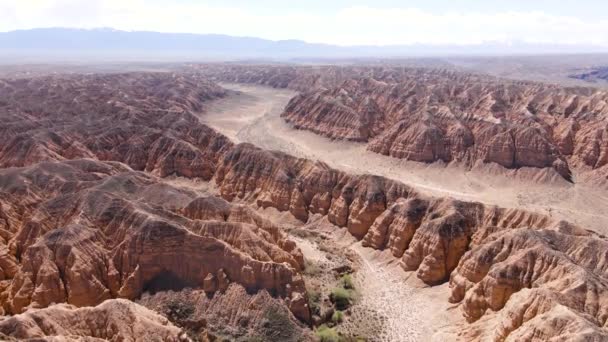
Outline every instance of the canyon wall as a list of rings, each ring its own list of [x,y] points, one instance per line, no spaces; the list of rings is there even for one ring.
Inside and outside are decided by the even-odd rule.
[[[303,255],[279,228],[261,217],[248,207],[231,204],[211,193],[189,190],[163,182],[159,177],[180,176],[204,181],[213,178],[220,157],[234,146],[227,138],[199,123],[194,113],[203,110],[206,102],[224,95],[224,90],[200,78],[166,74],[132,74],[51,76],[43,78],[3,81],[0,88],[2,144],[0,148],[0,246],[0,296],[4,313],[14,314],[63,302],[78,306],[96,305],[110,298],[137,299],[142,293],[190,287],[203,288],[211,295],[224,292],[233,282],[252,292],[265,291],[281,299],[295,316],[305,322],[309,320],[305,286],[299,272],[303,267]]]
[[[543,338],[563,338],[591,330],[590,336],[605,336],[608,313],[608,304],[604,299],[607,290],[608,240],[573,224],[536,213],[444,198],[435,198],[423,196],[401,183],[380,177],[365,175],[350,175],[330,168],[322,163],[291,157],[278,152],[264,151],[247,144],[240,144],[221,158],[214,179],[222,196],[228,200],[239,199],[289,212],[304,221],[312,214],[326,215],[330,223],[345,229],[368,247],[390,251],[406,271],[413,271],[419,279],[431,286],[449,282],[452,302],[458,303],[466,319],[473,324],[486,314],[498,313],[488,331],[496,330],[493,340],[515,339],[542,333]],[[552,329],[544,319],[559,320],[559,329]]]
[[[570,88],[538,83],[497,79],[492,77],[451,71],[385,66],[372,67],[360,66],[301,66],[230,66],[218,67],[200,66],[200,73],[220,81],[252,83],[298,90],[301,94],[292,99],[281,117],[295,128],[308,130],[332,139],[341,139],[366,143],[369,150],[383,155],[427,163],[437,162],[456,163],[469,168],[477,164],[496,164],[507,169],[531,168],[547,175],[538,179],[553,179],[553,174],[571,182],[573,172],[579,181],[588,181],[603,185],[608,185],[608,93],[594,88]]]
[[[81,306],[98,304],[110,298],[138,298],[142,293],[166,290],[170,286],[201,288],[210,294],[221,293],[234,283],[253,292],[266,292],[282,300],[295,316],[306,322],[310,319],[304,283],[299,273],[304,266],[302,254],[282,231],[242,202],[287,211],[304,223],[313,215],[322,215],[339,229],[343,228],[370,248],[389,251],[406,269],[431,286],[449,282],[452,302],[459,303],[463,314],[473,327],[484,316],[494,317],[494,340],[515,339],[531,336],[566,338],[580,332],[595,338],[605,337],[608,306],[606,302],[608,246],[606,238],[564,221],[534,213],[445,198],[425,197],[402,183],[371,175],[351,175],[324,164],[258,148],[249,144],[236,144],[199,122],[191,112],[204,110],[206,100],[223,95],[223,90],[195,76],[163,74],[124,74],[104,76],[68,76],[2,82],[1,130],[7,142],[0,150],[0,203],[0,296],[6,314],[63,302]],[[212,182],[214,190],[204,194],[163,181],[168,175]],[[104,90],[90,92],[102,83]],[[565,160],[557,153],[553,162]],[[40,97],[46,105],[37,106]]]

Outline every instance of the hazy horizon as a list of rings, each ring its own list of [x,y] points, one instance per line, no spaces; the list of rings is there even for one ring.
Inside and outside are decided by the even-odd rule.
[[[75,0],[36,0],[10,1],[2,0],[0,4],[0,32],[52,27],[92,29],[104,27],[128,31],[146,31],[170,33],[218,34],[241,37],[255,37],[271,40],[293,40],[342,46],[381,45],[478,45],[484,43],[508,44],[513,42],[530,44],[608,47],[608,20],[602,14],[608,10],[608,3],[599,0],[567,1],[556,2],[544,0],[532,2],[520,0],[499,3],[468,0],[456,2],[445,0],[421,1],[310,1],[303,4],[285,4],[277,0],[267,0],[252,2],[235,0],[227,1],[202,1],[182,0],[169,3],[153,0],[136,0],[132,1],[104,0],[83,1]]]

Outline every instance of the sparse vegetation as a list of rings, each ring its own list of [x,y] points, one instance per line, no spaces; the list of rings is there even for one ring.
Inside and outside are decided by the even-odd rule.
[[[316,331],[315,333],[317,337],[322,342],[340,342],[341,340],[340,335],[333,329],[325,325],[321,325]]]
[[[317,276],[322,272],[321,268],[318,264],[308,260],[305,260],[305,263],[304,274],[312,277]]]
[[[308,292],[309,304],[312,313],[318,315],[320,314],[321,306],[321,293],[317,291],[313,290],[309,290]]]
[[[352,302],[353,296],[352,292],[342,287],[337,287],[332,290],[330,298],[335,305],[337,310],[345,310],[349,308]]]
[[[166,307],[165,312],[166,317],[173,322],[179,324],[183,321],[189,318],[194,313],[195,309],[193,303],[177,300],[172,300],[167,303]]]
[[[341,277],[340,281],[343,288],[352,290],[355,288],[353,280],[350,274],[346,274]]]
[[[331,318],[331,319],[334,324],[338,324],[344,321],[344,314],[342,311],[336,310],[338,311],[335,311]]]
[[[262,325],[261,331],[259,331],[257,336],[263,337],[263,340],[280,341],[297,341],[300,336],[296,324],[290,320],[288,313],[285,308],[277,307],[272,307],[265,312],[265,319]]]

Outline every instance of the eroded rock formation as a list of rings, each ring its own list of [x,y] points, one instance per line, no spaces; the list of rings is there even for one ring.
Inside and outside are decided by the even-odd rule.
[[[94,305],[106,299],[117,297],[135,299],[143,292],[186,287],[201,287],[209,276],[238,283],[252,290],[266,289],[282,297],[291,298],[296,293],[304,294],[304,285],[297,272],[303,265],[302,255],[292,242],[288,241],[277,227],[262,219],[250,209],[221,203],[228,211],[220,220],[202,218],[198,213],[216,209],[214,204],[189,192],[161,184],[158,179],[143,173],[124,170],[125,166],[85,160],[75,160],[64,162],[44,162],[25,168],[15,168],[0,172],[2,193],[10,197],[20,196],[31,203],[21,204],[2,201],[2,207],[19,216],[7,216],[12,223],[7,230],[13,230],[15,235],[8,239],[8,253],[4,256],[8,265],[7,278],[11,278],[2,297],[6,312],[18,313],[29,307],[45,307],[53,303],[65,302],[79,306]],[[179,212],[194,213],[195,219],[182,216]],[[219,284],[212,289],[219,290]]]
[[[193,112],[204,110],[205,101],[222,96],[226,92],[221,88],[202,79],[180,75],[135,73],[123,74],[78,76],[57,76],[38,78],[0,81],[0,96],[4,104],[0,108],[3,122],[0,131],[4,140],[0,150],[0,166],[7,167],[30,165],[37,162],[83,158],[90,158],[123,162],[135,170],[147,171],[162,177],[173,174],[182,176],[208,179],[213,175],[220,148],[230,146],[228,139],[199,123]]]
[[[605,178],[607,161],[602,156],[606,154],[605,121],[608,114],[608,96],[605,92],[586,89],[568,89],[530,83],[492,82],[466,75],[430,73],[427,78],[421,80],[412,75],[396,83],[388,83],[369,78],[346,81],[338,87],[305,93],[293,99],[282,116],[297,128],[306,129],[333,138],[369,142],[368,148],[372,151],[394,157],[423,162],[460,162],[470,166],[478,161],[495,163],[510,169],[525,167],[553,169],[564,178],[569,179],[572,166],[583,170],[592,169],[597,177]]]
[[[225,66],[221,67],[199,66],[199,73],[222,81],[243,82],[294,89],[303,92],[291,100],[281,117],[296,128],[308,130],[330,138],[366,142],[369,150],[385,155],[428,163],[440,161],[471,167],[477,163],[495,163],[507,169],[533,168],[541,174],[534,179],[552,179],[556,176],[570,181],[572,172],[579,173],[578,179],[606,185],[608,178],[608,146],[607,141],[608,93],[594,88],[568,88],[537,83],[502,80],[487,76],[466,74],[452,71],[383,66],[325,66],[321,67],[267,66]]]
[[[193,76],[162,74],[53,77],[2,82],[2,137],[8,141],[0,150],[0,209],[0,296],[5,313],[18,313],[64,301],[78,306],[95,305],[114,297],[137,299],[145,292],[156,295],[159,291],[192,287],[212,299],[202,300],[209,311],[236,298],[253,302],[267,296],[305,322],[311,318],[300,270],[304,267],[301,251],[273,224],[261,216],[247,204],[287,211],[304,222],[313,214],[326,215],[329,222],[344,229],[370,247],[388,251],[429,286],[450,281],[453,302],[460,302],[463,313],[473,326],[484,316],[496,311],[494,339],[567,338],[581,332],[596,339],[606,335],[606,265],[608,246],[605,239],[577,226],[523,210],[499,208],[478,203],[424,196],[402,183],[371,175],[352,175],[331,168],[325,164],[266,150],[247,144],[236,144],[200,123],[191,112],[204,109],[204,100],[222,95],[222,90]],[[486,119],[459,117],[453,109],[442,108],[418,124],[444,125],[458,119],[487,128],[477,130],[459,126],[453,129],[453,144],[433,143],[445,126],[419,130],[425,134],[419,155],[429,161],[439,155],[458,156],[459,146],[469,146],[461,157],[490,155],[501,161],[509,143],[476,147],[481,131],[488,140],[513,141],[514,154],[534,164],[554,167],[559,173],[573,165],[583,125],[578,120],[569,125],[556,119],[561,144],[557,147],[533,125],[521,130]],[[373,69],[379,81],[366,79],[343,81],[358,90],[362,81],[375,96],[361,102],[350,91],[336,93],[364,109],[369,124],[350,127],[351,121],[343,120],[346,134],[361,134],[361,126],[370,128],[369,138],[410,129],[401,117],[393,128],[374,122],[377,112],[392,102],[377,99],[404,96],[405,84],[389,85],[399,77]],[[211,182],[210,191],[185,189],[161,178],[174,175]],[[413,85],[420,93],[431,92],[445,108],[456,90],[447,85],[444,92]],[[562,116],[601,117],[583,114],[591,109],[568,104]],[[538,115],[548,119],[553,101],[535,101]],[[589,93],[583,103],[600,111],[603,102]],[[475,108],[462,91],[462,107]],[[500,112],[509,117],[511,108],[504,104]],[[410,108],[428,111],[413,101]],[[511,133],[523,137],[521,141],[509,138]],[[112,85],[96,92],[101,83]],[[307,94],[291,102],[306,101]],[[44,106],[37,106],[36,98],[43,99]],[[383,92],[387,89],[397,89],[393,95]],[[240,314],[230,316],[240,322]],[[549,157],[538,151],[550,151]]]
[[[464,316],[472,323],[488,312],[499,311],[502,318],[493,321],[496,326],[496,340],[541,334],[547,338],[567,338],[580,329],[591,336],[604,336],[607,306],[603,298],[606,284],[605,271],[608,249],[605,239],[575,225],[546,216],[517,209],[508,209],[471,202],[422,196],[403,184],[379,177],[349,175],[330,168],[323,164],[287,156],[281,153],[264,151],[247,144],[242,144],[220,159],[215,180],[223,196],[228,199],[236,198],[291,212],[303,219],[313,213],[325,215],[331,223],[346,229],[366,246],[378,249],[389,249],[407,271],[415,271],[418,278],[430,285],[440,284],[450,280],[453,301],[461,304]],[[549,329],[544,318],[554,320],[559,329]],[[539,292],[544,294],[538,299],[524,297]],[[530,307],[542,302],[542,308]]]
[[[229,340],[248,340],[281,341],[292,342],[313,340],[311,332],[293,316],[281,301],[264,290],[249,294],[240,284],[231,283],[224,293],[211,296],[205,294],[198,290],[185,290],[178,292],[161,292],[154,294],[146,294],[136,302],[160,313],[168,313],[168,317],[175,316],[180,322],[180,326],[188,326],[195,322],[204,322],[209,331],[217,332],[218,337]],[[172,315],[173,311],[178,314]]]
[[[145,341],[158,340],[170,342],[187,341],[187,336],[181,329],[172,324],[164,317],[153,311],[127,300],[119,299],[114,299],[106,301],[95,307],[78,308],[67,304],[58,304],[42,309],[31,310],[26,313],[13,316],[0,321],[0,337],[9,341],[35,340],[40,341]]]
[[[203,193],[170,185],[156,177],[177,176],[206,180],[214,176],[219,158],[234,147],[228,139],[200,123],[193,113],[204,109],[204,101],[224,95],[224,90],[199,78],[167,74],[82,75],[44,77],[35,79],[2,81],[0,91],[3,101],[0,112],[3,143],[0,152],[0,228],[1,233],[0,264],[0,296],[4,313],[14,314],[63,302],[78,306],[92,306],[112,298],[136,299],[143,293],[192,287],[204,289],[211,295],[224,292],[232,282],[252,292],[263,290],[276,297],[301,320],[306,322],[310,319],[304,284],[298,272],[304,267],[302,254],[280,229],[247,206],[231,204],[211,193]]]

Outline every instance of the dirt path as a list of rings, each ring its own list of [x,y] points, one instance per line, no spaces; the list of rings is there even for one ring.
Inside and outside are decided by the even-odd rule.
[[[374,340],[385,342],[398,341],[421,341],[424,333],[432,333],[431,321],[425,322],[421,320],[421,311],[426,307],[430,307],[428,303],[422,303],[421,298],[416,296],[413,288],[404,285],[404,280],[393,272],[375,262],[371,261],[366,253],[362,252],[360,245],[356,244],[352,248],[361,259],[362,264],[355,276],[356,287],[361,294],[361,298],[358,304],[363,310],[354,309],[353,316],[360,316],[355,321],[363,321],[371,319],[367,315],[379,315],[375,318],[381,322],[382,329]]]
[[[437,196],[448,196],[464,200],[475,201],[507,207],[522,208],[539,212],[576,223],[604,234],[608,234],[608,195],[605,191],[576,184],[536,184],[522,181],[506,176],[488,175],[487,170],[466,171],[461,168],[410,162],[384,156],[367,151],[364,144],[329,140],[310,132],[293,129],[280,118],[280,114],[291,97],[296,96],[294,91],[247,85],[223,84],[224,87],[241,92],[213,102],[208,110],[200,116],[201,121],[218,130],[237,142],[249,142],[265,149],[282,151],[295,156],[324,161],[333,167],[354,173],[369,173],[383,176],[401,181],[414,187],[421,192]]]
[[[353,238],[344,237],[342,232],[336,228],[327,227],[327,222],[321,224],[326,234],[327,239],[309,238],[291,235],[290,238],[298,245],[308,263],[316,264],[323,274],[317,274],[314,280],[307,279],[307,285],[318,289],[319,281],[323,284],[321,292],[327,294],[335,284],[335,278],[332,268],[345,264],[345,255],[350,254],[356,271],[352,274],[357,294],[355,304],[348,311],[348,315],[344,322],[334,328],[347,336],[364,336],[371,342],[444,341],[447,335],[451,341],[453,336],[445,329],[452,329],[463,322],[462,314],[449,311],[452,304],[448,304],[449,289],[447,284],[434,287],[426,286],[416,279],[414,274],[403,271],[395,259],[384,253],[365,248]],[[319,241],[323,241],[324,248],[320,248]],[[419,285],[414,287],[411,282],[415,282]]]

